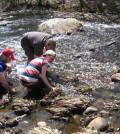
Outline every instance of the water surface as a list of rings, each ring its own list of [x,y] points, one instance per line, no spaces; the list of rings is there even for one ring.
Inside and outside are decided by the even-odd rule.
[[[95,22],[87,22],[83,20],[81,22],[84,27],[84,31],[74,33],[70,35],[60,35],[55,37],[57,44],[56,50],[57,54],[57,57],[54,62],[52,66],[52,70],[54,70],[56,74],[65,76],[71,78],[77,75],[80,83],[84,83],[92,87],[96,91],[92,94],[95,99],[92,104],[100,109],[104,102],[114,102],[115,99],[120,99],[120,91],[118,87],[116,88],[111,81],[111,76],[117,69],[120,62],[120,43],[119,45],[120,39],[120,25],[116,24],[102,24]],[[30,31],[36,31],[38,25],[48,19],[56,17],[52,14],[24,14],[24,15],[5,13],[1,13],[1,16],[3,16],[7,19],[4,20],[9,23],[5,26],[0,26],[0,50],[8,46],[15,50],[15,54],[17,58],[17,64],[25,64],[27,59],[20,45],[20,41],[23,33]],[[29,123],[25,127],[20,124],[20,127],[25,131],[26,131],[35,125],[38,121],[43,120],[47,121],[50,126],[59,128],[64,133],[68,133],[68,128],[71,124],[64,126],[64,123],[60,122],[54,121],[49,120],[50,114],[46,112],[40,108],[37,112],[25,118]],[[58,83],[58,85],[61,89],[65,91],[66,95],[77,95],[74,89],[76,88],[71,84],[67,85],[62,83]],[[116,126],[115,127],[119,127],[120,122],[120,115],[115,115],[114,122]],[[75,131],[77,131],[79,125],[75,125]],[[109,45],[112,41],[113,45]],[[96,50],[94,52],[90,50]],[[62,17],[61,15],[57,17]],[[16,66],[13,66],[13,70],[14,68]],[[4,110],[0,112],[2,113]]]

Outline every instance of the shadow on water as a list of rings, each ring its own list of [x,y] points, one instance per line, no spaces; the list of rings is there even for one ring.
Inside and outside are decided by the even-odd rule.
[[[81,85],[84,86],[88,85],[90,87],[95,90],[88,96],[95,99],[91,99],[91,103],[99,109],[104,109],[111,110],[112,106],[114,107],[113,102],[114,104],[116,100],[120,100],[120,92],[119,88],[114,87],[113,83],[111,81],[111,76],[118,68],[119,63],[120,59],[120,43],[119,45],[120,37],[120,25],[110,24],[112,25],[93,23],[81,21],[84,26],[84,31],[80,32],[72,33],[74,34],[68,36],[66,35],[55,36],[57,43],[57,49],[56,47],[57,56],[54,62],[51,66],[51,71],[54,72],[56,77],[52,77],[56,81],[56,85],[64,91],[64,95],[69,96],[80,96],[81,95],[77,90]],[[32,18],[30,14],[24,15],[10,14],[6,14],[5,17],[9,17],[5,20],[9,22],[6,26],[0,26],[0,49],[4,48],[8,46],[14,48],[17,59],[17,64],[21,64],[26,63],[26,57],[23,50],[21,49],[20,42],[23,33],[31,31],[37,30],[37,26],[42,22],[50,18],[54,18],[53,14],[32,14]],[[26,117],[20,122],[19,127],[24,131],[26,131],[33,127],[40,121],[46,121],[52,128],[57,128],[66,134],[70,134],[74,129],[74,133],[78,131],[79,123],[77,124],[72,121],[70,123],[54,121],[49,118],[52,116],[41,107],[37,107],[36,112]],[[117,112],[111,118],[113,125],[116,124],[115,128],[119,127],[120,121],[119,122],[120,116]],[[1,109],[0,114],[7,113],[13,114],[9,110],[10,106]],[[64,78],[70,80],[77,78],[77,81],[71,81],[67,82],[59,78]],[[13,72],[10,76],[15,76],[16,71],[13,66]],[[23,91],[23,87],[19,87],[19,90]],[[29,123],[23,124],[24,120]],[[21,96],[25,93],[21,92]],[[71,130],[67,129],[71,127]],[[10,18],[9,16],[14,16]],[[111,104],[111,106],[108,105]]]

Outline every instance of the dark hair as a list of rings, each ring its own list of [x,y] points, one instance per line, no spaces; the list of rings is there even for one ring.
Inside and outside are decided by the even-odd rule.
[[[48,45],[55,47],[56,47],[56,41],[51,38],[47,40]]]

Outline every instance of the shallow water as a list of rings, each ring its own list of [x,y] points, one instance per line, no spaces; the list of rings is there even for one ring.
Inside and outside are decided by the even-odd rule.
[[[120,25],[116,24],[102,24],[94,22],[86,22],[82,20],[81,22],[84,26],[84,31],[74,33],[71,35],[63,35],[55,36],[57,43],[56,51],[57,53],[57,57],[54,62],[52,66],[52,70],[54,70],[56,74],[65,76],[71,78],[77,75],[80,82],[86,83],[97,91],[92,94],[95,99],[93,105],[99,108],[103,105],[105,101],[112,101],[112,102],[116,99],[120,99],[120,92],[119,88],[116,88],[111,81],[111,76],[117,69],[120,62],[120,43],[119,45],[120,39]],[[16,72],[15,68],[15,64],[26,64],[26,57],[20,45],[20,41],[22,34],[29,31],[33,31],[37,30],[37,26],[42,22],[50,18],[54,18],[56,16],[49,14],[44,15],[42,14],[33,14],[21,15],[15,14],[1,13],[1,16],[7,17],[5,21],[10,22],[5,26],[0,26],[0,50],[8,46],[15,50],[15,54],[17,58],[17,63],[13,63],[13,68],[14,72]],[[23,127],[21,121],[20,127],[25,131],[36,124],[40,120],[48,120],[48,124],[53,127],[56,127],[63,131],[63,133],[67,133],[69,124],[65,127],[63,123],[53,121],[49,121],[50,114],[46,112],[40,108],[36,113],[29,116],[24,119],[29,121],[27,125]],[[66,95],[77,95],[77,93],[72,89],[76,88],[72,85],[67,85],[59,82],[58,85],[61,89],[65,91]],[[116,127],[119,127],[120,121],[119,123],[120,115],[115,115],[114,122],[116,122]],[[77,130],[79,125],[75,125],[75,130]],[[108,44],[115,41],[116,42],[111,45]],[[91,49],[95,49],[95,53],[92,52]],[[8,18],[12,15],[13,17]],[[1,115],[2,113],[4,111],[1,111]]]

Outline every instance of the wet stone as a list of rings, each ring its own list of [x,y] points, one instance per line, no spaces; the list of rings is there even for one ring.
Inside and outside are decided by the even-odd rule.
[[[8,129],[4,131],[1,132],[0,130],[0,134],[21,134],[22,130],[18,128],[11,128],[13,129]]]
[[[117,103],[120,101],[116,100],[113,102],[109,102],[109,101],[104,103],[106,109],[108,109],[110,113],[114,111],[116,111],[120,112],[120,103]]]
[[[52,104],[53,102],[54,104],[54,98],[61,94],[61,90],[59,90],[56,92],[52,91],[50,92],[46,95],[44,97],[41,101],[40,99],[40,105],[43,106],[48,106]]]
[[[50,128],[45,122],[38,122],[37,127],[35,127],[29,131],[28,132],[27,134],[62,134],[60,130],[59,132],[59,130]]]
[[[5,106],[9,104],[10,100],[9,94],[7,92],[6,94],[2,94],[0,95],[2,99],[0,101],[0,109],[5,107]]]
[[[32,112],[36,107],[37,106],[36,102],[35,102],[32,100],[28,100],[17,98],[19,99],[16,99],[14,100],[12,105],[12,109],[15,113],[15,114],[19,115],[28,114],[32,113]]]
[[[18,125],[18,121],[16,119],[9,116],[4,116],[0,117],[0,129],[3,129],[9,127],[13,127]]]
[[[109,125],[106,119],[99,117],[98,117],[94,119],[89,123],[88,127],[92,129],[96,129],[100,131],[104,131],[108,129]]]
[[[52,105],[48,108],[46,108],[46,110],[55,116],[68,117],[72,114],[70,113],[75,114],[82,114],[83,112],[86,108],[87,106],[88,108],[89,102],[85,100],[80,100],[79,96],[78,98],[76,97],[77,98],[67,97],[62,97],[60,98],[56,98],[56,99],[53,105]]]
[[[91,114],[99,111],[98,110],[96,107],[91,106],[87,108],[84,112],[84,114]]]

